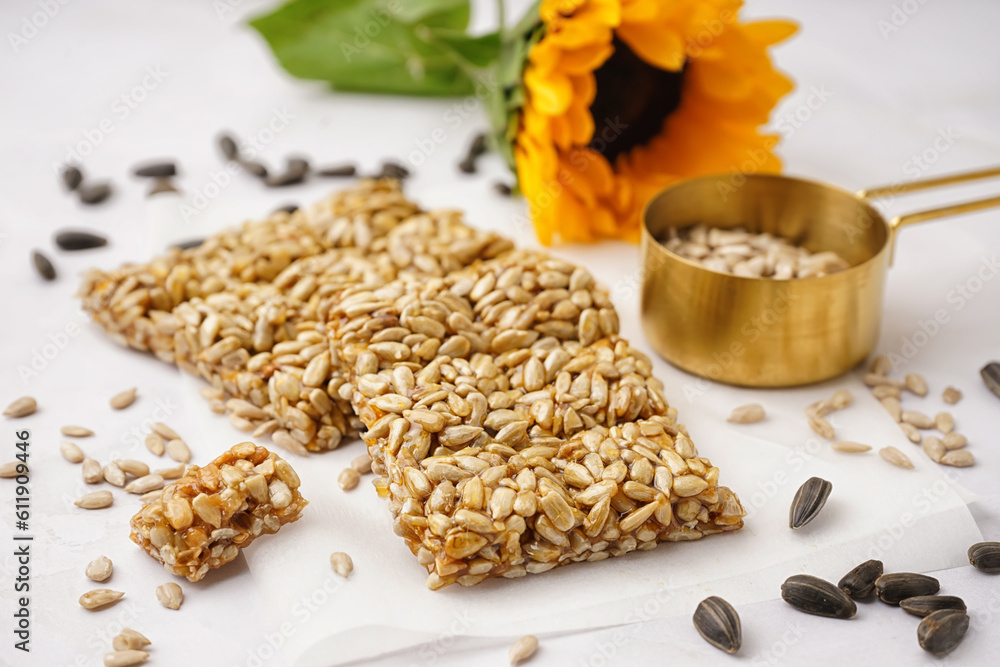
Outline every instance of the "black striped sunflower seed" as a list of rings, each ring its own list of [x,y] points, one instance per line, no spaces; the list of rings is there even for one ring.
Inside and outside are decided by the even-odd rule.
[[[228,160],[234,161],[239,159],[239,149],[237,143],[229,134],[224,133],[218,136],[218,144],[225,158]]]
[[[322,168],[317,171],[317,175],[321,177],[351,177],[356,175],[357,171],[357,167],[352,164],[346,164],[344,165],[335,165]]]
[[[112,189],[110,184],[106,182],[101,182],[94,184],[82,184],[77,188],[77,192],[82,203],[90,205],[96,205],[108,199],[112,193]]]
[[[742,639],[741,622],[737,612],[727,601],[715,596],[711,596],[702,601],[697,607],[693,616],[693,622],[698,632],[707,642],[725,652],[732,654],[737,652],[741,648]]]
[[[82,171],[77,167],[72,165],[68,165],[61,171],[61,176],[64,186],[70,191],[77,189],[83,180],[83,176]]]
[[[957,647],[964,637],[969,627],[970,618],[964,611],[956,610],[938,610],[925,617],[920,623],[917,630],[918,642],[923,649],[937,656],[945,655]]]
[[[244,160],[240,160],[239,163],[242,168],[252,175],[258,178],[267,178],[269,173],[266,167],[261,163],[254,161]]]
[[[199,247],[203,243],[205,239],[201,238],[197,238],[179,242],[172,245],[171,247],[177,248],[183,250]]]
[[[981,369],[981,375],[986,385],[992,392],[998,396],[1000,396],[1000,363],[996,362],[991,362]]]
[[[165,177],[171,177],[177,174],[176,164],[171,161],[160,161],[133,168],[133,174],[138,177],[160,178]]]
[[[862,599],[870,597],[875,590],[875,582],[883,573],[883,562],[873,559],[860,564],[845,575],[838,583],[838,587],[854,599]]]
[[[789,604],[795,608],[806,613],[827,617],[845,619],[853,617],[857,610],[856,603],[841,590],[829,582],[811,575],[793,575],[782,584],[781,591],[782,598]]]
[[[148,193],[148,196],[152,196],[164,193],[175,193],[179,191],[174,185],[172,181],[169,177],[159,177],[154,179],[153,184]]]
[[[972,565],[981,571],[989,573],[996,573],[1000,572],[1000,542],[983,542],[975,544],[969,548],[968,553],[969,560]]]
[[[266,184],[271,187],[282,187],[301,183],[306,177],[309,172],[310,168],[308,161],[300,158],[288,158],[286,169],[283,174],[273,175],[266,178]]]
[[[939,581],[933,577],[916,573],[891,573],[883,575],[876,580],[876,592],[880,600],[889,604],[898,605],[901,601],[912,597],[936,594],[940,589]]]
[[[900,602],[899,606],[905,611],[916,616],[925,617],[936,611],[945,610],[957,610],[965,612],[967,608],[965,603],[960,597],[953,596],[924,595],[926,596],[917,596],[905,599]]]
[[[818,477],[812,477],[799,488],[794,497],[789,514],[789,525],[791,529],[799,529],[813,520],[824,506],[832,490],[832,483]]]
[[[102,236],[93,233],[80,231],[64,231],[56,234],[55,238],[55,242],[57,246],[64,250],[71,251],[83,250],[101,247],[107,245],[107,239]]]
[[[32,251],[32,261],[33,265],[39,274],[46,280],[50,281],[55,279],[57,274],[53,265],[49,259],[44,254],[37,250]]]

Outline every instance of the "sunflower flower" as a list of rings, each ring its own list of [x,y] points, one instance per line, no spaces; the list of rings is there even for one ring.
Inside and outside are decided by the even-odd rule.
[[[778,137],[760,131],[778,100],[793,88],[790,80],[774,69],[766,48],[794,34],[795,24],[782,20],[739,23],[740,0],[541,0],[537,23],[527,39],[519,107],[513,111],[508,129],[520,189],[528,201],[533,223],[541,243],[588,242],[611,238],[638,240],[642,207],[660,189],[681,178],[717,172],[780,170],[781,163],[772,152]]]

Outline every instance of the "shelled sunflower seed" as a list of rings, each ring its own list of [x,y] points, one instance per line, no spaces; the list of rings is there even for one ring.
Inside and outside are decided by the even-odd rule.
[[[155,474],[147,474],[132,481],[125,485],[124,490],[128,493],[140,495],[163,488],[165,481],[161,475]]]
[[[890,359],[887,355],[882,354],[877,356],[874,358],[870,367],[870,373],[883,376],[887,376],[892,369],[892,363]]]
[[[96,582],[103,582],[110,578],[113,572],[113,564],[111,560],[105,556],[101,556],[87,564],[85,571],[85,575],[90,579]]]
[[[80,447],[73,442],[65,441],[60,441],[60,452],[64,459],[72,463],[82,463],[86,457]]]
[[[145,444],[147,449],[156,456],[162,456],[165,451],[165,441],[158,433],[152,432],[147,435],[145,439]]]
[[[127,474],[137,478],[150,474],[150,470],[148,465],[142,462],[132,459],[120,459],[115,462],[120,469]]]
[[[31,415],[37,410],[37,403],[35,399],[29,396],[25,396],[15,400],[6,407],[3,413],[5,417],[12,418],[19,418]]]
[[[353,570],[353,562],[350,556],[343,552],[333,552],[330,557],[330,562],[333,569],[338,575],[346,579],[350,575]]]
[[[716,596],[712,596],[699,603],[693,615],[693,622],[697,631],[708,643],[725,652],[731,654],[738,652],[742,643],[742,634],[740,618],[735,609],[725,600]]]
[[[10,461],[0,465],[0,478],[8,479],[17,477],[19,473],[18,472],[19,466],[24,465],[18,461]]]
[[[142,649],[142,648],[151,644],[150,640],[137,631],[129,628],[124,628],[121,632],[112,639],[112,647],[117,651]]]
[[[353,458],[349,466],[360,474],[367,474],[372,472],[372,460],[369,454],[366,453]]]
[[[959,402],[963,395],[961,391],[952,386],[947,386],[942,393],[942,400],[949,405],[953,405]]]
[[[103,662],[105,667],[133,667],[144,663],[149,657],[148,653],[140,650],[128,649],[127,650],[115,651],[105,654]]]
[[[729,423],[750,424],[762,421],[766,415],[763,407],[759,404],[754,403],[740,406],[734,409],[727,419]]]
[[[947,452],[948,451],[942,440],[934,436],[929,436],[923,439],[922,446],[924,453],[933,461],[940,463]]]
[[[892,446],[888,446],[880,449],[879,454],[881,458],[895,466],[905,469],[913,469],[914,465],[907,455],[897,448]]]
[[[943,411],[936,414],[934,420],[934,427],[943,434],[946,435],[954,431],[955,425],[953,416],[949,412]]]
[[[832,490],[832,483],[819,477],[813,477],[808,480],[797,490],[790,508],[789,517],[789,527],[794,530],[802,527],[811,522],[819,513],[825,505]]]
[[[60,430],[62,434],[67,437],[87,437],[95,435],[93,431],[85,427],[73,425],[63,426]]]
[[[124,596],[123,592],[116,591],[109,589],[94,589],[83,594],[79,599],[80,605],[89,610],[96,610],[105,608],[116,603]]]
[[[157,598],[164,607],[173,610],[179,610],[183,602],[184,598],[183,591],[177,583],[171,582],[156,587],[155,593]]]
[[[966,446],[968,441],[965,435],[953,432],[946,435],[941,439],[946,449],[950,451],[953,450],[960,449]]]
[[[111,506],[113,502],[113,494],[109,491],[103,490],[85,494],[73,503],[80,508],[90,510],[103,509]]]
[[[928,386],[926,380],[922,375],[915,373],[910,373],[905,376],[905,385],[906,389],[917,396],[924,397],[928,394]]]
[[[538,639],[532,635],[527,635],[518,639],[509,649],[508,656],[510,665],[516,665],[527,661],[536,653],[539,643]]]
[[[177,438],[169,440],[166,444],[165,450],[168,457],[180,463],[189,463],[191,459],[191,451],[187,444],[182,439]]]
[[[358,486],[360,479],[360,473],[356,470],[352,468],[344,468],[338,476],[338,484],[342,490],[347,491],[352,490]]]
[[[813,431],[825,439],[832,440],[837,436],[832,425],[825,418],[811,415],[808,418],[808,424]]]
[[[860,453],[869,451],[873,448],[868,445],[856,442],[848,441],[836,441],[830,444],[832,449],[843,453]]]
[[[891,396],[887,396],[880,399],[880,402],[883,407],[893,418],[897,422],[902,422],[902,414],[903,412],[900,400],[896,397]],[[907,428],[912,425],[906,424]]]
[[[88,458],[84,458],[82,462],[81,472],[84,482],[88,484],[97,484],[104,480],[102,467],[98,461]]]
[[[124,471],[120,469],[116,463],[113,461],[102,467],[103,480],[112,485],[120,488],[125,486],[125,475]]]
[[[964,449],[957,449],[959,450],[948,451],[941,459],[940,463],[953,467],[972,467],[975,463],[975,458],[971,451]]]
[[[930,429],[935,427],[935,420],[929,416],[918,411],[908,410],[904,410],[901,415],[901,418],[903,422],[910,424],[919,429]]]
[[[135,402],[137,395],[137,387],[132,387],[116,394],[109,401],[111,407],[116,410],[121,410],[127,408]]]
[[[703,225],[696,225],[679,230],[670,228],[668,237],[660,240],[668,250],[714,271],[746,277],[767,278],[783,280],[821,276],[848,269],[850,264],[837,254],[831,251],[813,252],[803,247],[794,245],[787,240],[767,233],[752,233],[740,228],[710,228]]]

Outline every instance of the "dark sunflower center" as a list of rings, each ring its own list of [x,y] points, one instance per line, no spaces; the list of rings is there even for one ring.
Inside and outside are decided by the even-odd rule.
[[[684,70],[673,72],[658,68],[642,60],[622,41],[614,37],[614,52],[595,73],[597,92],[590,109],[595,126],[594,137],[589,147],[599,152],[613,164],[617,156],[647,143],[660,132],[664,121],[680,104]]]

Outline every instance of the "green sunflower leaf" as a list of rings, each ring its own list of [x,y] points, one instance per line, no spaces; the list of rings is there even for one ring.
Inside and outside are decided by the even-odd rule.
[[[471,36],[460,30],[427,28],[422,34],[428,42],[442,46],[453,53],[454,57],[459,58],[469,66],[477,68],[485,68],[490,66],[498,59],[501,49],[501,40],[499,31],[477,36]]]
[[[446,43],[427,40],[428,31],[463,32],[469,21],[469,0],[291,0],[273,12],[249,22],[267,41],[281,65],[292,75],[301,78],[327,81],[335,88],[348,91],[437,96],[469,95],[474,89],[474,84],[465,67],[454,56],[455,49]]]

